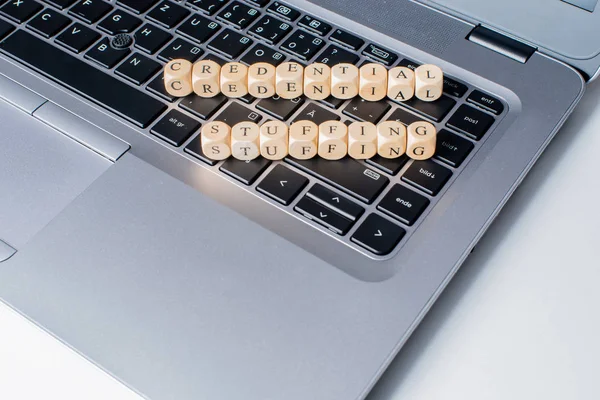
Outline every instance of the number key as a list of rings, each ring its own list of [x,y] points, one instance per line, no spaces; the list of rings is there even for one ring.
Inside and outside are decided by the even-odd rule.
[[[300,30],[297,30],[285,41],[281,48],[286,50],[298,56],[303,60],[310,60],[324,45],[324,41],[320,38]]]
[[[189,0],[188,3],[210,15],[212,15],[224,6],[223,5],[229,0]]]
[[[263,16],[249,31],[249,33],[261,38],[271,44],[276,44],[287,34],[292,30],[291,25],[273,17],[267,16]]]
[[[243,4],[237,1],[235,1],[222,10],[217,17],[219,19],[229,23],[235,26],[240,29],[244,29],[258,17],[258,10]]]

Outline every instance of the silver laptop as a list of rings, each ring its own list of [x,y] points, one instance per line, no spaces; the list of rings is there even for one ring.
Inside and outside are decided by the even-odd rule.
[[[600,63],[600,12],[595,0],[580,1],[376,0],[202,0],[184,1],[136,0],[11,0],[0,5],[0,299],[148,399],[293,400],[363,400],[582,97],[586,84],[598,74]],[[281,99],[172,98],[164,89],[160,67],[173,58],[279,63],[289,59],[303,63],[378,62],[388,66],[434,63],[445,71],[444,96],[434,103],[385,101]],[[426,161],[371,159],[364,162],[352,160],[210,161],[199,147],[199,127],[210,121],[270,120],[402,121],[428,120],[440,131],[435,157]]]

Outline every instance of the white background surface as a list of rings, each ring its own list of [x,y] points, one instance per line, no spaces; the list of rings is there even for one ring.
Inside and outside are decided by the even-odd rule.
[[[523,399],[568,400],[600,399],[600,252],[600,84],[589,90],[580,106],[556,138],[404,349],[368,400],[430,400],[434,399],[489,400]],[[5,306],[0,303],[0,399],[13,400],[52,399],[69,400],[82,399],[141,400],[138,396],[77,354]]]

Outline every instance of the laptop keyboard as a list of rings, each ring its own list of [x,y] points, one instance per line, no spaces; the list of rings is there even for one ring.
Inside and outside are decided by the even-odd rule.
[[[193,159],[208,168],[216,168],[228,181],[223,184],[236,184],[293,213],[299,218],[372,258],[393,256],[443,194],[505,110],[503,103],[489,94],[449,77],[444,79],[444,95],[437,101],[428,103],[415,98],[401,104],[388,100],[368,102],[358,98],[347,100],[330,98],[314,102],[303,97],[291,100],[279,98],[256,99],[248,95],[240,99],[229,99],[221,95],[208,99],[191,96],[180,99],[173,98],[164,89],[161,67],[172,58],[183,58],[192,62],[207,58],[221,64],[234,60],[248,64],[267,62],[275,65],[288,60],[302,63],[320,62],[330,65],[345,62],[359,65],[375,61],[388,67],[403,66],[415,69],[418,63],[400,54],[296,9],[282,2],[266,0],[194,0],[183,2],[151,0],[121,0],[109,2],[100,0],[11,0],[0,6],[0,51],[123,118],[166,146],[177,148],[181,155]],[[319,123],[329,120],[378,122],[384,120],[397,120],[407,125],[418,120],[428,120],[435,124],[439,131],[435,157],[425,161],[414,161],[405,156],[389,160],[378,156],[363,162],[347,158],[337,161],[320,159],[298,160],[291,158],[276,162],[260,158],[249,162],[230,159],[221,162],[210,160],[201,151],[199,129],[206,121],[217,120],[233,125],[241,121],[263,122],[271,119],[291,122],[303,119]]]

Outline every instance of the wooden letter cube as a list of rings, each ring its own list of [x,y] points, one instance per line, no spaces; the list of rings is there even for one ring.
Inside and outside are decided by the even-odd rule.
[[[387,89],[388,71],[383,65],[374,63],[369,63],[364,65],[360,69],[360,82],[359,93],[362,98],[368,101],[377,101],[383,99],[387,94]]]
[[[276,67],[276,92],[281,98],[288,99],[293,99],[303,95],[303,82],[304,70],[303,66],[296,62],[285,62]]]
[[[314,122],[305,120],[295,122],[290,126],[289,133],[289,155],[297,159],[304,160],[312,158],[317,155],[318,147],[317,145],[318,141],[319,131],[318,127]]]
[[[325,121],[319,125],[319,140],[318,155],[324,159],[333,160],[338,160],[346,156],[348,151],[348,127],[343,122],[337,121]]]
[[[304,95],[309,98],[315,100],[322,100],[328,97],[331,93],[331,69],[328,65],[320,63],[314,63],[307,66],[304,71]]]
[[[275,83],[276,69],[273,65],[262,62],[251,65],[248,70],[248,93],[257,98],[266,98],[274,96],[276,92],[275,89]]]
[[[220,88],[222,93],[226,96],[232,98],[239,98],[245,96],[248,92],[247,84],[248,74],[248,67],[245,65],[238,62],[231,62],[221,66],[220,83]]]
[[[355,65],[347,63],[342,63],[336,65],[331,68],[331,95],[336,98],[341,99],[349,99],[357,96],[359,89],[359,70]]]
[[[225,123],[218,121],[213,121],[204,125],[201,130],[201,144],[204,154],[209,158],[213,160],[223,160],[227,158],[231,155],[231,146],[230,127]]]
[[[348,154],[355,159],[367,159],[373,157],[377,152],[377,128],[373,123],[367,122],[353,122],[348,128]]]
[[[192,83],[192,70],[193,66],[191,62],[181,59],[174,59],[165,65],[164,70],[164,82],[166,91],[172,96],[177,97],[185,97],[193,92]]]
[[[260,129],[257,124],[249,121],[244,121],[238,123],[231,128],[231,142],[232,156],[237,159],[247,161],[257,158],[260,154],[260,145],[259,141],[260,135]]]
[[[437,132],[435,126],[428,122],[422,121],[418,121],[409,125],[407,129],[407,143],[406,154],[411,158],[417,160],[425,160],[430,158],[434,155],[436,148],[436,142]]]
[[[423,101],[429,102],[437,100],[441,97],[443,90],[443,72],[438,66],[427,64],[416,68],[415,73],[415,90],[417,98]]]
[[[288,128],[286,124],[280,121],[269,121],[260,126],[260,154],[265,158],[271,160],[280,160],[288,155]]]
[[[378,153],[381,157],[389,159],[397,158],[404,154],[406,150],[406,128],[402,123],[395,121],[386,121],[377,125],[378,143]]]
[[[213,97],[220,93],[220,87],[219,83],[220,79],[220,72],[221,68],[219,64],[211,60],[201,60],[194,64],[192,72],[192,82],[194,93],[199,96],[205,98]]]
[[[404,102],[409,100],[414,96],[415,90],[415,75],[414,71],[406,67],[396,67],[389,70],[388,75],[388,82],[387,95],[391,100]]]

